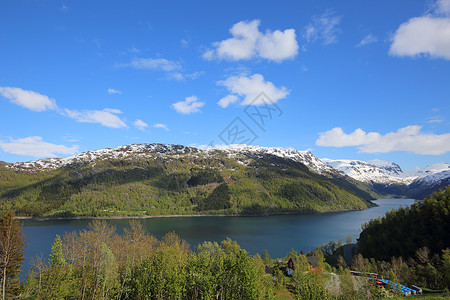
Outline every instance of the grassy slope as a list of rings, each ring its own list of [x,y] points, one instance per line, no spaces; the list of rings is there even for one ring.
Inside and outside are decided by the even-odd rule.
[[[12,207],[18,215],[39,216],[67,216],[88,215],[92,216],[129,215],[189,214],[196,213],[221,214],[295,212],[323,211],[353,209],[365,209],[369,204],[370,195],[342,178],[328,178],[311,172],[302,164],[272,156],[261,158],[254,158],[251,165],[246,166],[224,155],[217,155],[213,157],[165,156],[150,155],[147,159],[137,158],[130,160],[106,160],[84,165],[70,166],[56,170],[33,173],[13,171],[0,165],[0,209]]]

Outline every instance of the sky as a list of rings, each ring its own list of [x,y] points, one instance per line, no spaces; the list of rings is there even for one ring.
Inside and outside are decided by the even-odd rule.
[[[450,0],[425,1],[395,0],[365,1],[165,1],[3,0],[0,4],[0,159],[7,162],[25,161],[51,157],[64,157],[86,151],[137,143],[166,143],[200,147],[244,143],[262,146],[309,150],[319,158],[368,160],[377,159],[394,161],[406,170],[450,160]]]

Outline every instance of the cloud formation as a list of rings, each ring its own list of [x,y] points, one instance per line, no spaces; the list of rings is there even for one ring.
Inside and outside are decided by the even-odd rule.
[[[231,94],[220,99],[217,103],[217,104],[223,108],[225,108],[229,106],[229,105],[234,103],[238,101],[239,100],[238,96]]]
[[[118,90],[116,90],[112,88],[108,88],[107,93],[111,95],[114,94],[121,94],[122,92]]]
[[[327,45],[337,43],[338,39],[338,35],[341,31],[339,25],[342,17],[336,15],[333,10],[328,9],[321,15],[317,15],[313,17],[311,23],[308,24],[304,29],[303,37],[307,40],[308,43],[313,43],[317,41],[321,41],[323,45]]]
[[[316,140],[316,145],[320,146],[337,147],[357,146],[361,153],[384,153],[396,151],[406,151],[423,155],[439,155],[444,154],[450,151],[450,133],[438,135],[434,134],[421,132],[422,126],[417,125],[413,125],[398,129],[396,132],[391,132],[384,135],[376,132],[371,132],[367,133],[361,129],[357,129],[348,135],[339,127],[334,128],[326,132],[320,134],[319,139]]]
[[[0,94],[4,97],[8,99],[13,103],[26,108],[33,111],[39,112],[49,110],[56,110],[57,106],[55,100],[43,95],[36,92],[24,90],[20,88],[8,87],[0,87]]]
[[[143,121],[139,119],[138,119],[133,123],[135,127],[142,131],[145,131],[146,128],[148,128],[148,124]]]
[[[152,126],[155,128],[163,129],[167,131],[170,129],[167,127],[167,125],[161,123],[157,123]]]
[[[168,74],[168,77],[174,79],[178,81],[184,81],[187,79],[195,80],[196,79],[203,75],[204,73],[203,71],[199,71],[197,72],[189,73],[173,72]]]
[[[11,139],[8,141],[0,141],[0,148],[5,152],[14,154],[30,156],[37,157],[55,157],[59,154],[63,154],[68,155],[74,154],[78,152],[78,146],[66,147],[68,146],[54,144],[43,141],[42,137],[38,136],[33,136],[20,139]]]
[[[450,0],[437,0],[432,6],[432,10],[433,8],[435,14],[438,15],[443,16],[450,17]]]
[[[153,70],[160,70],[168,72],[171,71],[181,70],[182,68],[181,64],[178,62],[169,60],[162,58],[155,59],[153,58],[135,58],[127,65],[129,66],[136,69]]]
[[[202,71],[187,73],[183,70],[183,66],[180,62],[163,58],[133,58],[130,63],[120,64],[116,64],[117,67],[130,67],[134,69],[142,70],[161,71],[166,73],[166,78],[172,80],[183,81],[188,79],[195,80],[205,73]]]
[[[239,100],[238,96],[243,97],[244,98],[240,105],[257,105],[268,104],[264,101],[270,100],[273,104],[284,98],[289,94],[289,91],[284,87],[277,88],[272,82],[265,81],[263,75],[259,74],[255,74],[250,76],[246,76],[242,75],[238,76],[232,76],[223,81],[216,82],[219,85],[225,86],[231,94],[219,100],[218,104],[222,107],[225,108],[231,104]],[[258,97],[262,92],[266,94],[269,99],[266,99],[262,97]]]
[[[203,102],[198,101],[198,97],[194,95],[193,96],[187,97],[186,96],[185,101],[180,101],[172,104],[172,108],[173,108],[178,112],[182,114],[190,114],[202,111],[199,109],[205,105],[205,103]]]
[[[414,57],[424,55],[434,58],[442,58],[450,61],[450,0],[439,0],[434,3],[431,11],[424,16],[412,18],[399,26],[392,39],[392,43],[389,50],[389,54],[395,56],[407,56]]]
[[[127,126],[121,118],[116,115],[123,113],[117,109],[110,109],[106,108],[102,110],[85,110],[81,111],[66,109],[63,110],[63,114],[79,122],[84,123],[97,123],[107,127],[114,128],[122,128]]]
[[[357,47],[365,46],[366,45],[377,42],[378,40],[378,38],[372,34],[369,34],[363,38],[356,46]]]
[[[295,29],[287,29],[283,31],[278,30],[272,31],[268,30],[264,33],[259,30],[260,20],[254,20],[252,21],[242,21],[234,24],[230,30],[232,37],[222,41],[213,43],[213,49],[208,49],[203,55],[204,58],[210,60],[214,58],[232,60],[246,60],[258,57],[266,59],[271,61],[280,62],[287,59],[293,59],[298,53],[299,46],[296,39]]]
[[[102,110],[85,110],[81,111],[58,107],[55,100],[33,91],[27,91],[19,88],[5,87],[0,87],[0,94],[11,101],[13,103],[31,110],[33,111],[40,112],[48,110],[54,110],[60,114],[74,119],[79,122],[92,123],[97,123],[110,128],[118,128],[127,127],[123,120],[116,115],[123,113],[119,110],[106,108]],[[120,92],[114,90],[116,94]],[[109,92],[114,89],[108,89]]]

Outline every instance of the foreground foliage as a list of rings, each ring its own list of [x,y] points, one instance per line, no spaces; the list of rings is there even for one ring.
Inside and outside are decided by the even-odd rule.
[[[21,272],[20,268],[24,259],[25,259],[24,254],[25,244],[21,225],[14,218],[15,214],[11,210],[3,214],[0,223],[0,290],[2,299],[9,299],[19,291],[19,281],[17,277]]]
[[[257,299],[272,298],[274,294],[271,277],[264,277],[264,264],[259,256],[251,256],[235,242],[228,239],[221,243],[205,242],[193,252],[187,243],[173,233],[169,233],[160,241],[147,233],[139,222],[132,221],[122,236],[115,233],[115,229],[104,221],[94,221],[88,230],[64,235],[61,240],[58,236],[53,244],[51,258],[47,264],[41,260],[36,261],[32,272],[27,279],[23,295],[43,299],[77,298],[82,299],[203,299]]]

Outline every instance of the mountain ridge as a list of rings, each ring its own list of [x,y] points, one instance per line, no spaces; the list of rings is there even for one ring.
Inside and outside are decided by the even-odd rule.
[[[359,181],[372,185],[375,191],[380,194],[389,194],[397,196],[405,196],[417,199],[422,199],[430,195],[435,191],[441,189],[450,184],[450,164],[444,163],[431,164],[423,168],[418,168],[413,172],[403,171],[400,166],[393,162],[378,160],[365,161],[348,159],[329,159],[323,158],[322,160],[334,168]]]
[[[0,203],[2,207],[13,206],[21,215],[30,216],[125,215],[162,214],[253,214],[287,212],[338,211],[352,209],[363,209],[372,205],[369,200],[373,198],[363,185],[327,165],[308,151],[241,145],[203,149],[178,145],[154,144],[132,144],[115,148],[90,151],[64,158],[53,158],[7,164],[0,167]]]
[[[346,159],[340,160],[320,159],[310,152],[288,148],[245,145],[232,145],[203,148],[179,145],[150,143],[146,144],[134,144],[89,151],[63,158],[49,158],[32,161],[0,164],[0,200],[10,205],[20,207],[24,215],[50,216],[69,215],[112,215],[209,213],[216,214],[250,214],[360,209],[371,205],[363,201],[381,197],[407,197],[420,200],[450,183],[450,166],[445,163],[431,165],[412,172],[405,172],[396,163],[379,160],[364,161]]]

